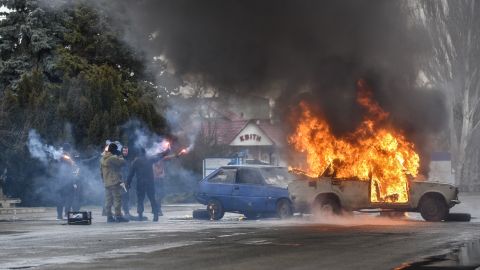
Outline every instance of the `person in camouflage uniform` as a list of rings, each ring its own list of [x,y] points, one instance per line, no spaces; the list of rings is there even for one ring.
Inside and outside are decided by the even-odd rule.
[[[115,143],[111,143],[108,147],[108,150],[105,154],[100,160],[102,181],[103,180],[105,188],[105,208],[107,216],[107,222],[128,222],[128,220],[123,217],[121,211],[122,182],[121,175],[121,171],[126,162],[121,156],[117,156],[119,153],[117,145]],[[115,219],[112,215],[112,211],[111,210],[113,204]]]

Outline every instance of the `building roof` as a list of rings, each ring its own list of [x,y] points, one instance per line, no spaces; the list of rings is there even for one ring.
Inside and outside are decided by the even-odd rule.
[[[283,146],[284,144],[285,136],[280,126],[271,124],[271,122],[267,120],[257,120],[255,124],[260,127],[261,130],[265,132],[270,139],[278,146]]]
[[[226,145],[230,144],[243,129],[250,123],[254,124],[262,130],[269,138],[275,145],[280,146],[284,145],[282,131],[281,127],[277,125],[273,125],[267,120],[240,120],[230,121],[226,119],[211,119],[209,123],[204,120],[203,127],[204,134],[211,134],[216,137],[216,141],[218,144],[222,144]],[[207,125],[210,124],[210,127]]]

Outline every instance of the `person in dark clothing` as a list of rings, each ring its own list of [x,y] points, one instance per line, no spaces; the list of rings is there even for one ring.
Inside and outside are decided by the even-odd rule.
[[[131,193],[130,189],[126,189],[128,190],[122,194],[122,209],[124,213],[124,217],[131,220],[137,220],[138,218],[130,214],[130,201]],[[133,155],[129,154],[128,147],[124,146],[122,149],[122,153],[126,161],[126,165],[122,168],[122,179],[124,182],[126,186],[127,184],[127,179],[129,171],[129,167],[131,166],[132,160],[132,156]]]
[[[63,146],[63,152],[59,160],[58,175],[60,183],[59,187],[56,192],[57,192],[57,219],[62,220],[64,214],[66,217],[69,211],[78,211],[80,208],[80,195],[78,179],[78,175],[79,169],[74,160],[72,156],[69,152],[71,149],[70,144],[66,143]]]
[[[158,205],[155,199],[155,190],[154,181],[153,164],[159,161],[165,157],[168,152],[168,150],[152,157],[147,157],[145,149],[141,148],[139,152],[139,156],[135,158],[131,165],[129,173],[127,179],[127,188],[130,188],[132,181],[134,176],[136,176],[137,182],[137,204],[138,220],[143,220],[144,204],[145,195],[147,195],[151,205],[153,214],[154,216],[153,221],[158,221],[159,212]]]

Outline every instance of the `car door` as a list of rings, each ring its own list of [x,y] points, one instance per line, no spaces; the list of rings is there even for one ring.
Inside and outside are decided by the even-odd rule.
[[[237,168],[220,168],[218,171],[208,178],[206,180],[205,185],[203,191],[205,192],[206,196],[212,199],[216,199],[220,201],[226,211],[232,210],[234,207],[234,203],[232,197],[232,193],[235,182],[237,172]]]
[[[233,188],[233,192],[234,204],[235,210],[243,213],[250,212],[264,212],[266,209],[266,205],[265,182],[260,172],[257,168],[238,168],[236,182]]]

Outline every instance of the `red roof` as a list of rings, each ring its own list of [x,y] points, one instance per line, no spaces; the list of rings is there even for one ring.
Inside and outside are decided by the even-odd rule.
[[[277,125],[273,125],[268,121],[264,120],[262,121],[260,120],[259,124],[256,123],[265,134],[278,146],[283,146],[285,138],[283,133],[281,127]]]

